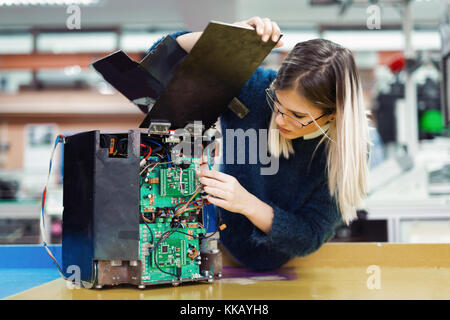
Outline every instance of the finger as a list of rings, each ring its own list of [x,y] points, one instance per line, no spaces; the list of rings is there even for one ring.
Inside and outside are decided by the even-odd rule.
[[[202,176],[212,178],[223,182],[227,182],[231,180],[232,176],[226,174],[213,169],[211,170],[200,170],[198,173],[199,176]]]
[[[204,191],[210,195],[215,196],[213,197],[218,197],[224,200],[227,200],[229,197],[229,195],[224,191],[218,188],[217,188],[206,186],[204,189]]]
[[[272,41],[276,42],[278,41],[281,34],[281,31],[277,23],[272,21]]]
[[[264,33],[262,36],[262,40],[266,43],[271,36],[272,34],[272,24],[270,19],[268,18],[267,18],[262,19],[262,20],[264,24]]]
[[[255,27],[256,31],[258,35],[262,35],[264,32],[264,24],[261,18],[257,16],[251,18],[247,21],[251,26]]]
[[[207,163],[207,156],[205,154],[202,154],[201,158],[200,156],[200,160],[199,164],[201,165]]]
[[[283,46],[285,44],[281,41],[282,40],[278,41],[274,48],[278,48]]]
[[[201,177],[200,176],[199,181],[202,185],[207,186],[223,189],[223,182],[222,182],[218,180],[205,177]]]
[[[227,202],[226,200],[218,199],[220,198],[215,198],[211,196],[207,196],[207,199],[210,203],[223,208],[226,209],[227,209]]]
[[[204,163],[200,165],[199,168],[201,170],[206,170],[204,171],[209,170],[208,164],[206,163]]]

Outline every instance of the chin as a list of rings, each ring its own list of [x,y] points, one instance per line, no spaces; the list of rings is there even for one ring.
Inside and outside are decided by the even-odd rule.
[[[284,137],[284,138],[291,139],[295,139],[300,137],[304,135],[295,134],[295,133],[291,131],[289,132],[284,132],[280,130],[279,131],[280,135]]]
[[[289,134],[282,134],[281,132],[281,134],[284,138],[292,140],[302,137],[304,135],[296,135],[291,133]]]

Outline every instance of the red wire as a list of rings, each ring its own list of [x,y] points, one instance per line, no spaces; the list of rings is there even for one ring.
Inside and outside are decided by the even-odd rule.
[[[148,149],[149,150],[147,155],[146,155],[144,159],[147,160],[150,156],[152,152],[152,150],[150,146],[144,144],[140,144],[140,146]]]

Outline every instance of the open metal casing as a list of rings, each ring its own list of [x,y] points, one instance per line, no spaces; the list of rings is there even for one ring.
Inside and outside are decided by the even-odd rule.
[[[263,42],[254,30],[211,21],[189,54],[184,51],[172,37],[167,37],[139,63],[132,61],[124,52],[119,51],[91,64],[110,84],[136,105],[146,116],[140,127],[121,134],[128,136],[128,156],[124,158],[110,158],[107,148],[100,148],[100,130],[83,132],[66,138],[64,154],[63,238],[62,242],[63,270],[67,270],[71,264],[80,267],[82,281],[89,285],[130,283],[143,286],[140,279],[139,242],[139,181],[140,143],[141,135],[166,134],[169,129],[190,128],[194,121],[202,121],[202,133],[213,126],[217,119],[238,94],[242,87],[274,46],[274,41]],[[221,259],[217,247],[213,248],[202,257],[206,267],[213,265],[221,269]],[[100,268],[117,276],[101,278]]]

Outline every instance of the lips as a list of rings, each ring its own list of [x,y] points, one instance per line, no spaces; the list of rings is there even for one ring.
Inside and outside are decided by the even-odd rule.
[[[284,129],[278,126],[279,131],[283,133],[289,133],[290,131],[291,130]]]

